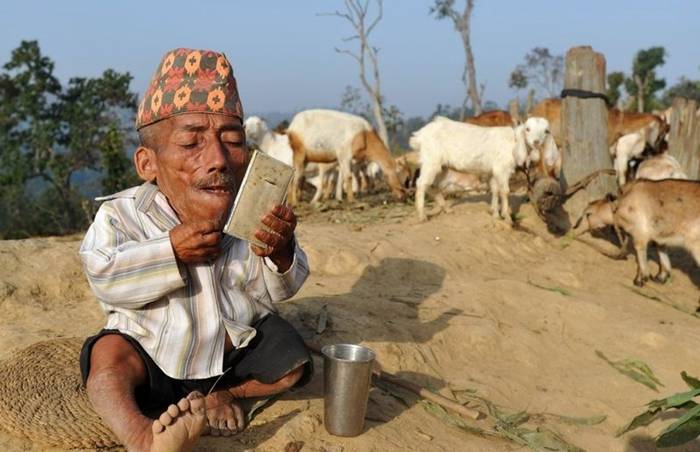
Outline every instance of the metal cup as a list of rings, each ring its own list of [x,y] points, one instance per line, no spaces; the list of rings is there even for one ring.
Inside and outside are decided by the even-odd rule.
[[[370,349],[359,345],[349,344],[336,344],[323,347],[322,352],[324,356],[324,422],[326,430],[333,435],[349,437],[356,436],[362,433],[364,428],[364,419],[368,400],[372,369],[376,354]]]

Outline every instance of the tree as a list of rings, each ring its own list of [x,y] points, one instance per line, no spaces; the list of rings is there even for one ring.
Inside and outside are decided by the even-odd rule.
[[[350,22],[356,33],[342,40],[346,42],[357,40],[359,44],[359,51],[355,52],[345,49],[334,48],[336,52],[349,55],[358,62],[359,70],[359,77],[372,102],[372,114],[381,140],[388,146],[389,144],[387,129],[383,113],[381,87],[378,57],[378,48],[370,45],[368,40],[371,33],[383,17],[383,0],[377,0],[378,10],[376,17],[370,22],[368,18],[370,1],[366,0],[363,5],[360,0],[345,0],[345,12],[336,11],[332,13],[321,14],[343,18]],[[366,63],[368,57],[372,68],[371,83],[366,73]]]
[[[86,219],[81,206],[83,198],[74,176],[107,170],[112,180],[120,170],[123,177],[128,171],[114,166],[114,155],[103,158],[102,151],[106,149],[115,152],[115,143],[124,143],[124,116],[130,124],[136,109],[136,95],[129,90],[131,76],[108,69],[98,78],[72,78],[64,88],[53,75],[54,63],[47,57],[42,55],[37,41],[22,41],[0,73],[0,184],[2,191],[0,198],[0,211],[10,212],[11,218],[3,218],[0,223],[2,237],[17,237],[36,234],[74,232],[85,224]],[[112,146],[106,145],[111,140]]]
[[[371,107],[368,103],[364,102],[359,88],[347,85],[341,97],[340,108],[343,111],[357,115],[369,120],[371,115]]]
[[[691,80],[682,76],[678,82],[667,89],[663,96],[663,103],[666,107],[671,105],[675,97],[682,97],[696,101],[696,103],[700,104],[700,80]]]
[[[470,20],[474,5],[474,0],[466,0],[464,11],[460,14],[454,7],[455,0],[435,0],[434,5],[430,9],[430,14],[434,14],[437,20],[448,18],[452,20],[456,31],[460,34],[465,53],[465,64],[461,80],[465,83],[466,93],[459,118],[463,120],[466,114],[468,100],[471,100],[472,109],[475,115],[481,114],[482,110],[480,96],[477,90],[477,82],[475,64],[471,46],[470,35]]]
[[[612,72],[607,75],[607,86],[606,95],[612,106],[617,106],[620,100],[622,95],[620,89],[622,87],[625,80],[625,73],[617,71],[619,72]]]
[[[526,76],[522,68],[518,67],[511,72],[509,79],[508,86],[515,89],[518,91],[527,87],[528,85],[528,81]]]
[[[403,114],[396,105],[392,105],[384,109],[384,116],[386,119],[386,124],[390,139],[390,144],[397,145],[398,136],[398,132],[404,125],[404,116]]]
[[[664,79],[657,79],[655,69],[665,64],[665,60],[666,52],[664,47],[651,47],[651,48],[638,51],[633,61],[632,76],[625,80],[625,87],[627,92],[635,99],[634,103],[638,112],[642,112],[653,109],[656,101],[654,93],[666,87],[666,83]]]
[[[564,59],[562,55],[552,55],[549,49],[544,47],[536,47],[524,56],[524,62],[518,65],[511,74],[509,84],[510,87],[519,87],[523,88],[529,85],[540,89],[549,97],[555,97],[559,95],[563,84],[564,66]],[[527,81],[523,85],[523,77]]]
[[[458,108],[445,104],[437,103],[435,110],[431,114],[429,118],[431,120],[437,116],[441,116],[456,120],[460,119],[462,114],[462,110]],[[470,116],[474,115],[470,109],[465,112],[466,115]]]
[[[134,167],[130,159],[127,158],[124,152],[124,142],[123,135],[114,122],[108,126],[108,130],[99,144],[99,148],[101,156],[101,164],[103,176],[101,183],[103,193],[114,193],[125,189],[138,183],[138,178],[134,171]]]

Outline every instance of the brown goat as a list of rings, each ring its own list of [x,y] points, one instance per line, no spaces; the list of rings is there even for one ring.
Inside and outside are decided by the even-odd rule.
[[[611,146],[623,135],[634,132],[654,122],[658,124],[657,130],[662,130],[664,122],[662,118],[656,115],[649,113],[641,113],[625,112],[615,108],[608,109],[608,146]],[[562,103],[560,99],[553,99],[549,98],[542,101],[535,106],[529,114],[529,116],[535,116],[547,118],[550,123],[551,131],[558,146],[562,145],[561,136],[561,109]]]
[[[654,279],[659,282],[665,282],[670,275],[671,267],[670,260],[666,251],[666,246],[676,246],[685,248],[690,252],[696,263],[700,265],[700,190],[700,182],[674,179],[654,180],[638,179],[622,187],[622,192],[616,207],[614,217],[615,225],[623,230],[632,237],[637,257],[637,274],[634,280],[635,285],[641,286],[650,278],[647,259],[647,248],[650,243],[656,243],[659,256],[660,268],[658,275]]]
[[[501,110],[493,110],[481,114],[477,116],[465,119],[464,122],[467,123],[487,127],[512,126],[517,125],[509,112]]]

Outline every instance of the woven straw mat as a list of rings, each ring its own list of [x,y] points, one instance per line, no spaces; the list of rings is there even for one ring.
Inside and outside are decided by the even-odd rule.
[[[115,437],[92,409],[81,380],[79,365],[79,354],[84,338],[66,338],[36,343],[15,353],[5,361],[0,362],[0,401],[6,409],[0,410],[0,429],[43,445],[62,448],[89,449],[113,447],[119,444]]]

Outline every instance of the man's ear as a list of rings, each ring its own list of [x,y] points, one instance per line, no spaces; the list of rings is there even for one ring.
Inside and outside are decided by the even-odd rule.
[[[139,146],[133,156],[134,163],[137,173],[142,180],[152,182],[156,181],[158,170],[156,152],[152,149],[143,146]]]

